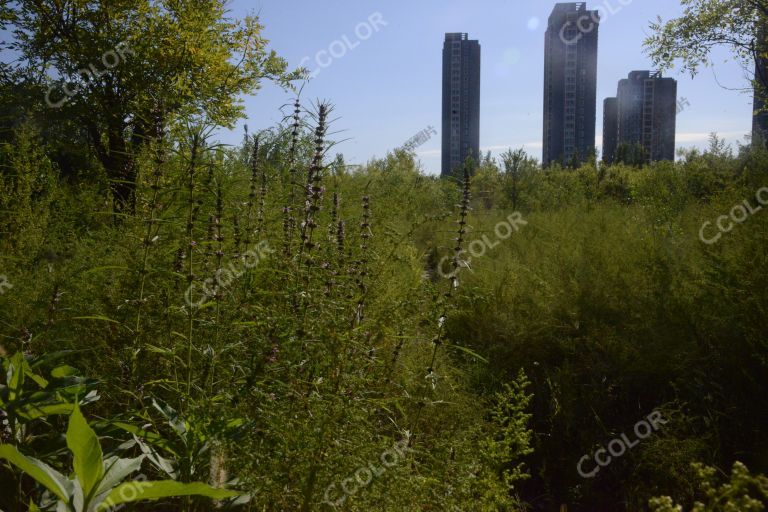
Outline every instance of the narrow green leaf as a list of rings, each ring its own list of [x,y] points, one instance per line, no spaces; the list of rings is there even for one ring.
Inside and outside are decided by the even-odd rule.
[[[66,438],[68,447],[75,457],[73,462],[75,473],[82,487],[84,495],[87,501],[104,475],[103,457],[98,438],[83,416],[76,403],[70,418]]]
[[[41,461],[21,454],[15,447],[7,444],[0,444],[0,459],[5,459],[35,480],[64,502],[69,502],[69,493],[71,489],[71,484],[66,477]]]
[[[60,403],[58,404],[51,404],[41,405],[29,404],[17,411],[16,414],[20,417],[29,421],[48,416],[59,415],[69,415],[73,412],[74,406],[73,404],[65,403]]]
[[[116,324],[120,323],[117,321],[104,316],[100,316],[96,315],[98,316],[82,316],[74,317],[71,319],[76,320],[96,320],[103,321]]]
[[[101,272],[101,271],[112,270],[121,270],[128,271],[130,267],[122,266],[99,266],[101,267],[96,267],[89,269],[85,272],[85,274]]]
[[[47,380],[41,376],[35,373],[29,363],[24,358],[22,364],[24,371],[25,377],[31,379],[36,383],[43,389],[47,388],[48,384]]]
[[[86,352],[86,350],[62,350],[58,351],[46,353],[34,359],[30,364],[31,368],[36,368],[42,365],[48,364],[60,359],[70,356],[70,355],[82,352]]]
[[[475,352],[468,348],[457,345],[445,343],[445,347],[455,349],[465,353],[472,357],[481,361],[486,364],[490,362],[489,361]]]
[[[8,402],[14,402],[18,397],[21,391],[24,381],[24,358],[22,352],[17,352],[10,360],[10,365],[7,374],[7,380],[9,391]]]
[[[230,490],[215,488],[203,483],[184,483],[170,480],[162,481],[140,481],[124,483],[112,490],[103,502],[99,503],[95,510],[100,511],[106,511],[118,504],[183,496],[202,496],[218,500],[222,500],[240,495],[240,493]]]
[[[158,434],[144,429],[135,425],[121,422],[111,422],[112,425],[135,435],[150,444],[167,452],[176,457],[180,456],[174,449],[170,442]]]
[[[170,426],[176,431],[179,436],[183,438],[187,432],[187,427],[185,421],[180,416],[177,411],[164,402],[158,399],[152,399],[153,406],[168,420]]]

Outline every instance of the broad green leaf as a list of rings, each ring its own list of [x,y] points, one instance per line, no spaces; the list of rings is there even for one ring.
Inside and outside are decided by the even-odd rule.
[[[99,400],[100,396],[96,390],[91,390],[84,398],[79,401],[80,405],[86,405],[94,402]]]
[[[105,476],[101,481],[95,494],[94,503],[98,503],[104,499],[115,487],[131,474],[139,471],[145,456],[143,455],[130,459],[115,457],[109,457],[104,461],[105,471]]]
[[[88,499],[104,475],[103,457],[98,438],[83,416],[77,403],[70,417],[66,438],[68,447],[73,454],[74,458],[73,464],[76,475],[82,487],[84,496]]]
[[[65,502],[69,502],[69,495],[72,486],[66,477],[41,461],[21,454],[15,447],[7,444],[2,444],[0,447],[0,459],[5,459],[38,482],[60,499]]]
[[[252,496],[248,494],[244,494],[231,501],[228,505],[232,507],[236,507],[245,505],[249,503],[252,498]]]
[[[140,481],[124,483],[114,489],[97,507],[96,511],[105,511],[114,506],[125,503],[181,496],[201,496],[221,500],[241,495],[240,493],[230,490],[215,488],[203,483],[184,483],[170,480],[162,481]]]
[[[226,425],[228,429],[235,429],[241,427],[246,423],[244,418],[236,418],[231,420]]]
[[[76,375],[80,372],[76,369],[68,365],[63,365],[56,368],[51,371],[51,376],[55,378],[59,378]]]

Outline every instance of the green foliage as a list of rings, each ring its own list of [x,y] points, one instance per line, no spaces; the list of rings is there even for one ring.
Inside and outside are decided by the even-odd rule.
[[[683,10],[682,16],[665,22],[660,18],[651,25],[652,35],[646,40],[645,45],[655,65],[664,68],[670,68],[679,59],[682,63],[682,69],[695,75],[701,67],[709,65],[710,61],[709,56],[714,47],[725,44],[735,57],[748,68],[754,59],[760,24],[759,20],[765,20],[767,3],[762,0],[682,0]]]
[[[650,497],[665,493],[683,495],[694,479],[688,465],[696,460],[729,465],[738,454],[749,453],[748,463],[764,474],[766,410],[749,397],[768,391],[760,318],[768,300],[763,274],[767,263],[764,243],[768,219],[761,210],[710,248],[698,239],[702,222],[719,218],[746,199],[756,206],[755,192],[766,183],[766,160],[759,153],[717,157],[709,151],[684,163],[661,162],[639,169],[611,165],[601,175],[586,166],[575,171],[548,170],[520,182],[520,209],[528,224],[509,239],[471,261],[472,272],[463,271],[459,308],[450,326],[451,339],[488,359],[490,368],[476,367],[472,379],[479,393],[499,380],[509,381],[521,367],[531,379],[534,398],[531,405],[534,453],[526,459],[533,476],[521,486],[523,497],[536,496],[551,509],[565,503],[580,510],[610,509],[620,502],[630,510],[642,510]],[[623,433],[630,435],[643,412],[661,407],[670,424],[601,471],[595,480],[584,480],[574,470],[579,458]],[[488,175],[476,194],[492,200],[477,199],[469,223],[495,244],[494,228],[505,216],[495,205],[506,204],[497,181]]]
[[[49,353],[43,356],[29,360],[20,351],[10,358],[0,356],[0,365],[5,377],[5,383],[0,383],[0,407],[3,412],[5,424],[0,432],[0,441],[20,443],[31,434],[29,428],[30,424],[38,420],[57,415],[70,415],[77,397],[81,397],[80,403],[89,403],[99,398],[93,389],[94,381],[77,376],[77,370],[67,365],[58,366],[52,369],[48,379],[36,372],[45,364],[66,355],[66,353]]]
[[[691,508],[691,512],[757,512],[764,511],[768,502],[768,478],[762,475],[752,476],[744,464],[735,461],[731,472],[729,481],[718,486],[717,469],[697,463],[693,464],[698,481],[697,494],[703,497],[704,501],[696,501]],[[686,509],[681,505],[677,505],[669,496],[650,499],[649,504],[654,512],[682,512]]]
[[[27,124],[17,128],[12,143],[0,144],[0,222],[0,255],[17,254],[28,260],[37,255],[45,243],[46,231],[51,213],[50,208],[57,194],[58,184],[53,166],[31,125]],[[6,259],[0,256],[0,264]]]
[[[616,148],[615,162],[618,164],[624,164],[636,167],[640,167],[648,162],[648,157],[646,149],[642,144],[637,143],[633,144],[623,143]]]
[[[52,5],[31,1],[14,2],[4,9],[3,17],[14,35],[1,46],[14,60],[3,63],[4,77],[15,86],[27,108],[24,115],[35,119],[41,128],[52,124],[60,144],[84,142],[94,149],[92,154],[107,171],[118,206],[133,206],[133,188],[137,180],[135,158],[147,143],[174,128],[178,119],[195,119],[201,122],[231,127],[243,114],[242,96],[256,92],[265,78],[286,87],[301,76],[300,72],[287,72],[287,62],[267,48],[268,41],[262,37],[263,27],[255,17],[229,18],[225,0],[196,1],[193,6],[172,1],[133,0],[105,3],[70,0]],[[74,142],[66,131],[80,134]]]
[[[679,162],[643,163],[636,158],[599,168],[593,156],[543,170],[522,149],[465,163],[463,174],[442,179],[422,173],[412,154],[401,150],[354,170],[328,157],[330,106],[322,102],[306,113],[297,99],[294,112],[282,125],[246,137],[239,148],[222,147],[210,134],[241,116],[240,94],[254,91],[263,76],[288,85],[285,63],[267,51],[257,20],[228,20],[222,1],[204,1],[191,10],[166,1],[108,3],[68,2],[73,30],[56,39],[58,6],[24,1],[0,9],[0,23],[23,28],[16,43],[27,65],[54,62],[64,79],[122,40],[132,49],[123,63],[54,112],[28,109],[30,123],[11,124],[29,105],[0,90],[0,232],[0,275],[9,274],[15,287],[0,296],[2,455],[0,505],[9,512],[51,508],[59,501],[71,510],[126,503],[130,510],[205,512],[233,486],[248,494],[215,507],[272,510],[543,510],[643,510],[653,495],[692,497],[692,461],[725,466],[742,459],[759,473],[768,473],[767,408],[753,397],[768,394],[765,336],[768,217],[759,211],[710,247],[699,240],[701,224],[727,213],[768,183],[768,153],[741,147],[738,156],[715,136],[707,152],[687,152]],[[580,457],[632,430],[648,411],[662,411],[666,424],[587,481],[575,471]],[[136,208],[112,214],[107,180],[130,185]],[[25,94],[45,94],[6,65],[0,78]],[[515,211],[526,221],[506,237],[498,236]],[[96,402],[90,381],[69,365],[98,380],[103,398]],[[739,483],[716,493],[763,482],[739,473]],[[84,404],[100,421],[89,426],[78,410]],[[130,482],[141,467],[153,480]]]
[[[48,222],[46,246],[58,248],[51,259],[24,258],[21,245],[8,245],[5,261],[13,262],[14,290],[0,297],[4,347],[26,351],[29,366],[53,386],[41,405],[75,402],[61,379],[77,377],[63,367],[50,380],[34,360],[66,348],[82,370],[101,379],[105,398],[92,405],[105,420],[95,426],[108,457],[146,460],[153,478],[243,488],[255,510],[327,510],[326,493],[349,510],[401,510],[419,506],[450,510],[517,510],[527,498],[554,508],[562,504],[589,510],[624,502],[628,510],[641,509],[653,495],[685,496],[694,480],[689,463],[730,464],[732,453],[751,453],[745,460],[760,472],[766,411],[748,398],[767,391],[760,325],[765,307],[765,217],[759,212],[710,248],[697,239],[702,222],[722,215],[764,186],[768,160],[757,150],[734,155],[719,144],[680,163],[660,162],[640,169],[622,165],[540,170],[521,152],[506,173],[489,161],[476,170],[471,201],[453,182],[421,174],[411,155],[397,152],[355,171],[322,162],[309,133],[290,125],[249,137],[242,148],[226,149],[207,141],[205,128],[177,129],[166,142],[149,144],[140,156],[136,212],[117,225],[104,221],[104,188],[55,184],[57,216]],[[661,410],[670,423],[587,482],[574,471],[578,459],[605,441],[627,432],[650,410]],[[17,449],[62,473],[68,462],[51,434],[63,430],[56,415],[27,420],[17,415],[27,433]],[[456,250],[456,204],[466,204],[461,247],[486,235],[493,247],[460,267],[456,289],[435,270],[444,256],[450,265]],[[9,480],[17,510],[44,497],[15,472]],[[497,225],[511,215],[514,202],[527,223],[507,240],[494,240]],[[344,479],[373,466],[377,476],[350,495],[341,494]],[[206,499],[192,497],[158,504],[198,512],[210,507]],[[381,455],[406,439],[409,449],[382,473]],[[28,376],[23,387],[37,399],[42,388]],[[193,287],[196,304],[184,300],[189,285]],[[14,224],[12,236],[25,240]],[[493,402],[484,398],[501,388]]]
[[[131,474],[140,470],[143,455],[135,459],[104,458],[98,438],[81,413],[76,403],[69,419],[69,425],[66,435],[67,446],[72,454],[75,478],[71,479],[40,460],[24,455],[12,445],[0,444],[0,459],[4,459],[32,478],[58,499],[56,510],[75,512],[102,511],[123,503],[193,495],[202,496],[219,500],[237,496],[237,492],[216,488],[200,483],[186,484],[173,481],[154,481],[122,482]]]
[[[533,452],[531,445],[532,431],[527,428],[532,416],[526,412],[532,397],[525,392],[530,383],[522,370],[511,384],[504,384],[503,390],[495,395],[493,405],[490,411],[491,418],[498,431],[496,435],[483,443],[482,453],[487,460],[487,467],[499,474],[507,491],[496,498],[493,510],[506,509],[517,505],[517,501],[511,498],[511,493],[515,488],[516,482],[524,480],[529,477],[521,459]]]

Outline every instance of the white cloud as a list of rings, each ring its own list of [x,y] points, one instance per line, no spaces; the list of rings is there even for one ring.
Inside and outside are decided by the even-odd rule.
[[[522,146],[526,151],[530,152],[543,149],[543,144],[541,141],[532,141],[534,142],[515,143],[507,145],[494,145],[481,147],[481,152],[485,153],[489,151],[493,153],[502,152],[508,149],[515,149]],[[706,132],[684,132],[676,134],[676,145],[682,145],[686,146],[698,144],[705,144],[709,142],[710,133]],[[742,131],[731,131],[729,132],[719,132],[717,136],[730,142],[741,141],[750,133]],[[431,149],[417,152],[417,156],[424,158],[439,158],[441,154],[441,149]],[[597,135],[595,143],[597,147],[602,148],[603,141],[602,135]]]
[[[689,143],[708,142],[711,133],[701,132],[689,132],[687,133],[676,133],[676,143]],[[741,139],[746,136],[749,132],[737,131],[731,132],[723,132],[717,133],[718,137],[725,139]]]

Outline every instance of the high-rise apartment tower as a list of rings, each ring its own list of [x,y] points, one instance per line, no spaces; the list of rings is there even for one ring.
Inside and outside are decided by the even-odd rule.
[[[568,165],[583,162],[594,152],[595,145],[597,59],[599,20],[598,11],[589,11],[584,2],[556,3],[549,19],[545,39],[545,64],[544,87],[543,165],[548,166],[553,163]]]
[[[674,160],[675,154],[675,139],[677,106],[677,83],[675,79],[662,76],[660,72],[640,71],[631,71],[626,79],[620,80],[616,98],[606,98],[605,106],[615,101],[616,109],[612,113],[606,106],[604,118],[604,129],[603,160],[607,163],[615,162],[619,149],[623,146],[629,148],[641,148],[645,161]]]
[[[471,156],[478,161],[480,157],[480,66],[481,54],[479,40],[469,40],[467,33],[446,33],[443,50],[442,145],[442,166],[441,173],[444,177],[461,168],[466,158]]]

